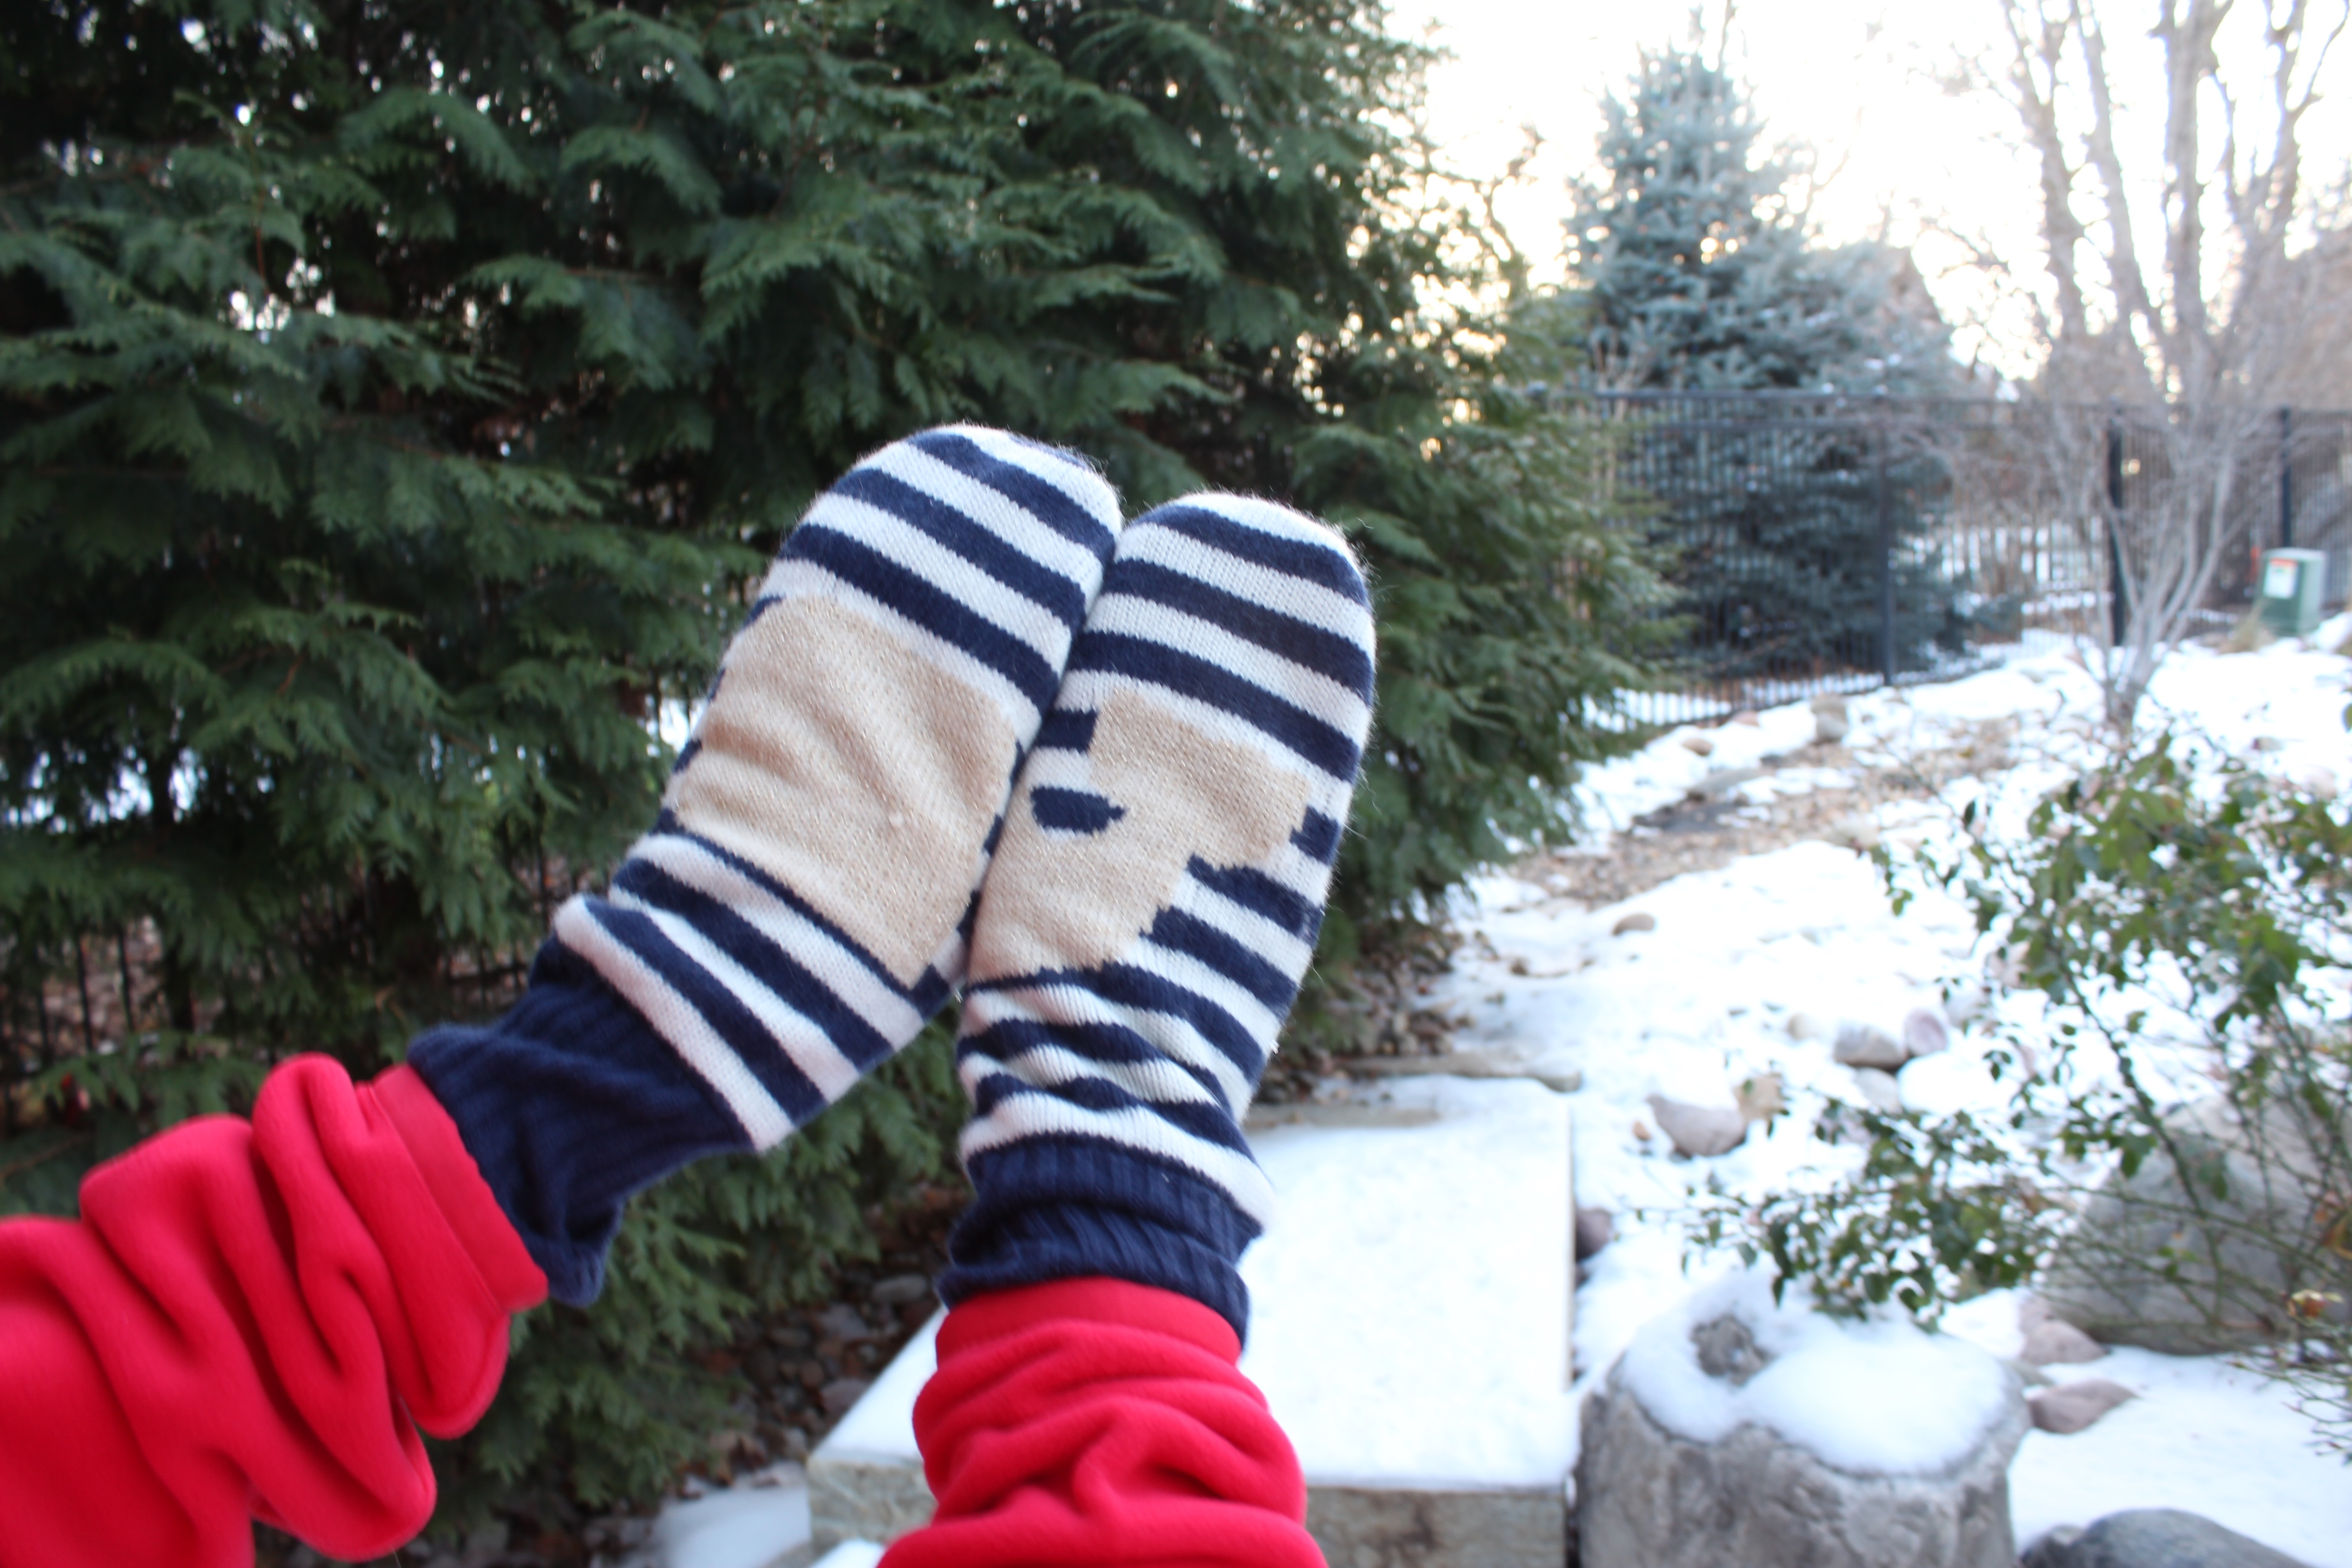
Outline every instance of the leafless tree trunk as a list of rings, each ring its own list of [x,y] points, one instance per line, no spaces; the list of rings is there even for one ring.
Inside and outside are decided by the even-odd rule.
[[[2116,553],[2123,597],[2120,634],[2089,639],[2086,659],[2103,679],[2110,720],[2126,734],[2158,663],[2192,627],[2222,565],[2247,543],[2231,520],[2274,408],[2286,401],[2341,403],[2352,393],[2352,278],[2339,190],[2315,196],[2306,186],[2301,132],[2330,53],[2352,20],[2352,0],[2141,0],[2164,62],[2161,82],[2118,84],[2101,14],[2092,0],[2000,0],[2007,58],[1978,78],[2009,100],[2040,176],[2042,236],[2050,289],[2037,310],[2046,353],[2039,390],[2053,405],[2043,454],[2053,490],[2089,542]],[[2161,258],[2142,256],[2118,120],[2118,97],[2161,104]],[[2120,509],[2109,498],[2106,422],[2095,410],[2111,401],[2125,410],[2137,471]],[[2234,13],[2258,4],[2261,60],[2223,60],[2222,42]]]

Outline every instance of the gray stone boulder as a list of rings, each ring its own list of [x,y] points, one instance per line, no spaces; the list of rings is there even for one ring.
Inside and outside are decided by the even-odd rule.
[[[1583,1407],[1577,1514],[1580,1568],[2014,1568],[2016,1556],[2009,1504],[2007,1468],[2028,1424],[2021,1386],[2011,1373],[2001,1414],[1959,1458],[1933,1473],[1871,1474],[1839,1468],[1769,1427],[1749,1421],[1708,1442],[1670,1429],[1645,1406],[1621,1363]],[[1759,1374],[1771,1360],[1745,1324],[1727,1315],[1701,1323],[1690,1332],[1697,1361],[1708,1376],[1739,1386]]]
[[[2179,1164],[2159,1147],[2127,1178],[2118,1171],[2094,1198],[2054,1257],[2040,1292],[2055,1316],[2103,1342],[2129,1344],[2175,1355],[2242,1351],[2287,1330],[2286,1300],[2301,1290],[2331,1320],[2342,1322],[2352,1296],[2352,1262],[2333,1252],[2315,1231],[2314,1216],[2328,1215],[2328,1194],[2342,1184],[2341,1156],[2315,1152],[2306,1131],[2282,1107],[2260,1121],[2260,1136],[2250,1136],[2226,1100],[2216,1097],[2182,1108],[2168,1118],[2165,1128],[2199,1181],[2184,1184]]]
[[[2022,1559],[2021,1568],[2305,1568],[2296,1560],[2195,1514],[2175,1510],[2135,1510],[2106,1516],[2085,1531],[2068,1528],[2052,1531]]]

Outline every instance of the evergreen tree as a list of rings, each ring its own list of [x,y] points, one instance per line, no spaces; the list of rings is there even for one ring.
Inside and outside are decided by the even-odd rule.
[[[370,1072],[431,1022],[494,1012],[511,993],[554,900],[598,878],[651,814],[667,760],[654,721],[706,681],[748,576],[818,488],[871,446],[933,422],[978,417],[1094,452],[1139,508],[1204,482],[1261,490],[1325,512],[1355,531],[1379,580],[1382,707],[1330,941],[1442,890],[1516,838],[1555,831],[1558,784],[1619,733],[1589,719],[1639,677],[1643,574],[1559,416],[1504,393],[1420,300],[1470,277],[1445,246],[1454,217],[1425,203],[1406,120],[1420,50],[1385,37],[1374,1],[814,0],[595,6],[556,0],[42,0],[0,11],[0,1209],[69,1209],[79,1173],[142,1131],[200,1109],[238,1108],[272,1061],[314,1048]],[[943,1168],[962,1105],[936,1035],[771,1159],[700,1166],[635,1205],[598,1308],[532,1314],[498,1407],[461,1451],[447,1496],[479,1499],[483,1481],[564,1485],[590,1502],[649,1492],[674,1472],[728,1391],[691,1353],[740,1314],[817,1290],[833,1258],[865,1247],[867,1206]]]
[[[1825,248],[1813,243],[1790,193],[1792,167],[1761,145],[1762,128],[1738,82],[1691,47],[1644,55],[1625,95],[1606,99],[1596,175],[1576,184],[1568,240],[1580,287],[1550,307],[1573,312],[1588,337],[1592,379],[1610,390],[1660,393],[1801,393],[1849,397],[1948,395],[1959,390],[1945,329],[1906,254],[1874,241]],[[1941,476],[1905,431],[1916,425],[1863,409],[1833,413],[1664,401],[1638,445],[1629,475],[1666,505],[1679,553],[1677,609],[1693,628],[1686,651],[1712,675],[1731,681],[1880,667],[1882,527],[1895,547],[1896,663],[1916,669],[1957,645],[1963,629],[1937,563],[1922,546]]]

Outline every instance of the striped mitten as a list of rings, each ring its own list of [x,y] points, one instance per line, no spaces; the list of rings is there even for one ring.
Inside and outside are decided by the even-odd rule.
[[[559,913],[523,1002],[493,1029],[441,1029],[415,1043],[409,1057],[447,1110],[560,1300],[585,1301],[600,1289],[603,1256],[627,1195],[701,1153],[772,1147],[913,1037],[962,976],[965,921],[1021,759],[1035,737],[1112,552],[1119,518],[1112,488],[1077,458],[999,432],[966,427],[928,431],[869,456],[817,500],[782,549],[669,782],[657,826],[633,848],[604,896],[573,898]]]
[[[1371,711],[1374,637],[1366,585],[1344,542],[1329,529],[1270,502],[1210,494],[1160,507],[1128,527],[1014,796],[977,914],[959,1066],[977,1110],[961,1143],[977,1197],[952,1242],[948,1300],[1060,1279],[1106,1278],[1174,1291],[1208,1306],[1244,1333],[1248,1303],[1234,1265],[1269,1212],[1270,1194],[1239,1125],[1312,952]]]

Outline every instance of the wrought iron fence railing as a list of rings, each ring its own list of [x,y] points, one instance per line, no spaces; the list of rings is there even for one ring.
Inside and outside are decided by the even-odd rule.
[[[2134,593],[2154,593],[2163,561],[2193,558],[2191,626],[2225,628],[2252,606],[2260,552],[2292,544],[2327,553],[2329,605],[2344,603],[2352,559],[2352,412],[2252,407],[2198,410],[1985,399],[1917,399],[1781,393],[1579,392],[1570,395],[1593,419],[1621,427],[1610,483],[1649,504],[1646,525],[1670,552],[1671,613],[1683,622],[1679,689],[1637,695],[1634,718],[1669,723],[1826,692],[1946,677],[1982,666],[2000,647],[2051,634],[2119,636]]]

